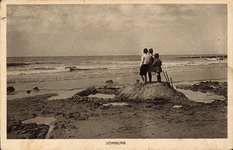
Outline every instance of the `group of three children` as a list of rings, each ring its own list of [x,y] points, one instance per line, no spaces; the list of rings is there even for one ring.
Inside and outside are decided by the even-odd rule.
[[[153,54],[153,49],[151,48],[150,47],[149,52],[148,54],[148,50],[146,47],[143,51],[144,54],[143,54],[141,58],[140,69],[140,74],[142,78],[142,81],[146,83],[147,83],[147,72],[149,77],[149,82],[153,81],[152,80],[152,74],[150,73],[155,72],[157,77],[158,82],[161,82],[161,78],[160,74],[162,71],[162,67],[161,69],[162,62],[159,58],[159,54],[158,53],[154,54],[154,57]]]

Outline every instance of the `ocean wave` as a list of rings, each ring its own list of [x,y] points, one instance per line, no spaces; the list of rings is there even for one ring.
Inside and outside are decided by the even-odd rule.
[[[162,67],[177,67],[182,66],[189,65],[189,62],[163,62]]]
[[[223,61],[219,60],[221,61],[211,61],[207,62],[208,65],[215,64],[227,64],[227,61]]]
[[[55,68],[30,68],[33,70],[55,70]]]
[[[43,65],[52,64],[57,65],[62,63],[54,62],[48,62],[44,63],[40,62],[25,62],[27,63],[23,62],[13,62],[15,63],[11,62],[7,62],[7,67],[15,67],[26,66],[41,65]]]
[[[40,62],[36,62],[32,63],[31,61],[25,62],[20,61],[12,63],[13,62],[7,63],[7,66],[13,66],[11,67],[7,67],[7,75],[24,75],[37,74],[35,75],[41,74],[56,73],[65,72],[63,73],[70,72],[76,72],[72,74],[81,74],[87,71],[90,71],[87,73],[93,74],[114,72],[118,73],[123,72],[131,72],[138,71],[140,67],[140,65],[139,61],[131,60],[130,61],[126,60],[112,61],[108,60],[104,60],[101,62],[100,60],[96,61],[88,60],[82,62],[86,62],[86,64],[80,64],[80,62],[76,62],[73,60],[69,62],[66,59],[66,62],[60,61],[60,65],[57,60],[56,64],[52,63],[56,61],[44,62],[46,63],[39,63],[43,61],[41,59]],[[163,64],[162,63],[162,68],[168,70],[182,70],[182,69],[186,70],[200,68],[197,66],[204,67],[202,66],[208,67],[212,67],[213,64],[216,67],[225,67],[225,64],[227,64],[227,59],[215,61],[209,61],[204,59],[200,59],[197,61],[191,60],[173,60],[175,59],[169,60],[165,60],[161,59]]]
[[[227,55],[200,55],[198,56],[186,56],[176,57],[179,58],[187,58],[192,59],[195,58],[193,59],[200,58],[206,58],[210,59],[223,58],[224,59],[228,57]]]
[[[58,68],[50,68],[42,67],[40,68],[27,68],[23,69],[13,70],[8,69],[7,71],[7,75],[23,75],[38,74],[44,74],[49,73],[64,72],[68,70],[64,70],[66,69],[60,67]]]
[[[87,65],[92,64],[107,64],[105,65],[114,64],[121,64],[119,65],[124,64],[139,64],[140,62],[140,60],[136,61],[106,61],[100,60],[102,61],[85,61],[77,63],[78,64],[82,65],[89,64]]]
[[[7,63],[7,67],[16,67],[20,66],[31,65],[28,63]]]
[[[169,67],[167,68],[172,67],[176,67],[191,66],[200,66],[198,65],[202,66],[206,66],[214,64],[226,64],[227,62],[226,60],[210,61],[202,60],[204,61],[191,61],[175,62],[163,62],[162,68],[163,67]]]
[[[106,70],[109,68],[105,67],[78,67],[80,68],[74,67],[65,67],[66,70],[67,68],[70,72],[75,71],[81,71],[94,70]]]
[[[44,73],[44,74],[48,73],[52,73],[67,72],[80,71],[97,70],[106,70],[109,68],[105,67],[70,67],[59,66],[55,67],[36,67],[30,68],[32,67],[28,68],[21,68],[14,70],[16,69],[8,69],[7,71],[7,75],[22,75],[39,74]]]

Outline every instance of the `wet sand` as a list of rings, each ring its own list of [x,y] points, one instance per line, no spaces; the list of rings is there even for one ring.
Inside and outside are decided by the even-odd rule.
[[[137,139],[150,138],[152,139],[157,138],[227,138],[227,102],[218,100],[208,104],[204,103],[195,103],[191,105],[182,105],[181,103],[169,102],[137,102],[127,101],[127,105],[103,105],[105,104],[117,102],[118,103],[125,103],[124,99],[90,97],[84,96],[78,96],[77,100],[74,98],[51,100],[47,100],[54,96],[58,95],[55,93],[49,93],[51,94],[46,94],[14,99],[7,102],[7,125],[18,124],[29,119],[39,117],[53,117],[56,121],[52,121],[50,125],[53,126],[53,130],[47,138],[56,139],[86,139],[121,138],[133,138]],[[29,138],[31,137],[36,138],[37,132],[32,132],[36,136],[31,136],[26,134],[18,136],[25,129],[10,129],[7,135],[8,138]],[[107,86],[100,87],[102,92],[104,92],[99,94],[112,94],[111,90],[115,93],[114,84]]]
[[[141,82],[141,77],[137,74],[133,74],[130,76],[121,77],[103,78],[95,78],[85,79],[71,80],[55,81],[39,82],[19,83],[15,83],[7,84],[7,86],[13,86],[15,89],[14,93],[7,95],[7,100],[10,100],[20,98],[35,96],[37,96],[50,93],[57,93],[56,97],[52,97],[49,99],[58,99],[67,98],[73,96],[73,94],[79,92],[79,91],[92,86],[96,87],[101,86],[103,86],[107,80],[113,80],[114,84],[120,86],[129,85],[134,83],[138,78]],[[225,70],[221,71],[217,70],[212,70],[210,71],[199,71],[197,76],[196,71],[184,72],[168,72],[169,77],[172,78],[172,79],[174,86],[186,83],[187,84],[193,84],[202,81],[227,81],[227,71]],[[27,90],[31,90],[35,87],[38,87],[40,90],[40,92],[33,91],[29,94],[26,93]],[[161,73],[162,81],[166,81],[163,75]],[[154,74],[152,80],[156,81],[156,78]]]

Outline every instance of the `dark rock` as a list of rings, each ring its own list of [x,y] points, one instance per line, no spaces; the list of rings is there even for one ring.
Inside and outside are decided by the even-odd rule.
[[[77,94],[77,95],[82,96],[87,96],[91,94],[96,94],[97,92],[96,88],[95,87],[92,87],[88,88],[78,93]]]
[[[76,113],[69,113],[68,118],[72,118],[77,119],[79,118],[80,114],[79,112],[74,112]]]
[[[33,90],[39,91],[39,88],[38,87],[34,87]]]
[[[58,129],[58,124],[56,123],[54,123],[54,129],[53,127],[54,130]]]
[[[79,103],[83,101],[84,101],[84,97],[82,97],[78,94],[80,93],[76,93],[75,95],[70,98],[70,100],[73,100],[71,101]]]
[[[49,126],[44,124],[29,123],[27,124],[18,123],[15,123],[7,125],[7,133],[13,135],[14,135],[14,139],[44,139],[49,129]]]
[[[90,116],[93,117],[100,117],[100,115],[99,114],[91,113]]]
[[[46,114],[45,110],[41,110],[41,114],[43,115]]]
[[[107,109],[111,107],[113,105],[109,106],[111,105],[104,105],[98,108],[103,109]]]
[[[103,103],[103,99],[96,99],[94,102],[95,105],[102,105]]]
[[[88,120],[88,116],[81,116],[77,119],[80,120]]]
[[[78,128],[74,125],[70,127],[72,128],[70,129],[76,129]]]
[[[223,82],[225,83],[222,83],[223,86],[227,86],[227,82]]]
[[[14,92],[15,90],[16,89],[12,86],[8,86],[7,88],[7,92]]]
[[[193,91],[197,92],[198,90],[198,85],[194,84],[192,88],[190,89]],[[187,87],[187,89],[188,89],[188,88]]]
[[[212,87],[210,87],[206,85],[202,86],[200,86],[200,89],[206,91],[215,89]]]
[[[153,106],[149,105],[146,105],[146,108],[151,108]]]
[[[218,106],[222,105],[220,106],[227,106],[227,100],[216,100],[211,103],[210,104],[210,105],[214,105]]]
[[[29,90],[27,90],[27,93],[30,94],[32,92]]]
[[[106,83],[114,83],[113,80],[107,80]]]
[[[64,123],[63,125],[62,123],[61,128],[65,129],[66,128]]]
[[[218,95],[223,95],[221,96],[227,97],[227,82],[221,83],[214,81],[216,82],[208,81],[206,82],[200,82],[200,84],[188,85],[182,85],[176,86],[177,88],[186,90],[199,91],[204,93],[209,92],[214,93]]]

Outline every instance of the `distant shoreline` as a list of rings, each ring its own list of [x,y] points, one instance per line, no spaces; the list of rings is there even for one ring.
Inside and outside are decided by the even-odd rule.
[[[182,58],[214,58],[218,57],[227,58],[227,55],[215,55],[217,56],[213,55],[208,56],[210,55],[206,56],[191,56],[179,57]]]
[[[20,57],[18,58],[22,57],[20,58],[25,57],[33,57],[37,58],[38,57],[38,58],[43,57],[106,57],[121,56],[125,56],[123,57],[130,56],[141,56],[141,54],[137,54],[139,55],[87,55],[73,56],[5,56],[8,58],[13,58]],[[160,56],[181,56],[189,58],[198,57],[198,56],[200,57],[201,55],[201,58],[209,58],[219,56],[224,56],[222,57],[227,58],[228,54],[184,54],[168,55],[160,54]]]

